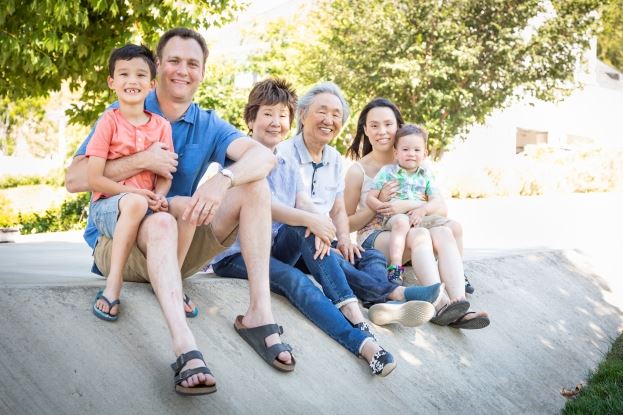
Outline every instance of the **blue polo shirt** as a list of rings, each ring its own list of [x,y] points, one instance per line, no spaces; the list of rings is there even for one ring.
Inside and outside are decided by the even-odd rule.
[[[217,162],[222,165],[226,165],[226,152],[228,147],[235,139],[246,136],[230,124],[224,121],[212,110],[203,110],[196,103],[192,103],[184,115],[171,124],[174,150],[178,155],[178,163],[177,170],[173,175],[172,183],[168,196],[191,196],[195,191],[201,179],[210,163]],[[84,233],[84,240],[94,249],[99,234],[89,214],[87,226]],[[163,116],[154,90],[149,93],[145,101],[145,109],[153,113]],[[86,147],[94,132],[95,126],[77,151],[75,155],[85,155]],[[118,108],[118,103],[114,102],[109,108]]]

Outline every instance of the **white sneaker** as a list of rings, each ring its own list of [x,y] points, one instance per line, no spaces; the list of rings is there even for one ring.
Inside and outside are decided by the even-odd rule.
[[[376,325],[384,325],[392,323],[400,323],[405,326],[412,327],[418,326],[431,320],[435,314],[435,308],[431,303],[423,301],[417,301],[397,302],[391,301],[389,302],[375,304],[369,308],[368,315],[368,319]]]

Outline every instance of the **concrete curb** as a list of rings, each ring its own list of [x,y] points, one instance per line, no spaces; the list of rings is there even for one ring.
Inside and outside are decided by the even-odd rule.
[[[283,298],[273,294],[274,314],[285,329],[285,340],[293,345],[298,364],[295,373],[283,374],[267,366],[237,335],[232,327],[235,316],[244,312],[249,298],[245,281],[195,276],[185,282],[185,290],[200,307],[200,316],[189,322],[208,363],[218,380],[218,393],[200,398],[183,398],[174,394],[169,364],[174,360],[167,329],[155,298],[146,284],[125,284],[122,315],[117,323],[107,323],[94,318],[89,308],[97,289],[104,281],[51,286],[5,284],[0,291],[1,334],[0,339],[0,413],[38,414],[183,413],[271,414],[312,413],[445,413],[478,414],[555,413],[565,404],[559,389],[580,383],[601,358],[623,326],[622,305],[605,302],[609,289],[606,282],[586,268],[581,255],[573,251],[534,251],[507,256],[470,260],[465,264],[478,291],[470,299],[475,309],[487,309],[493,321],[489,328],[478,331],[459,331],[427,324],[416,329],[397,326],[374,327],[382,345],[396,356],[399,367],[385,379],[371,376],[368,367],[310,323]]]

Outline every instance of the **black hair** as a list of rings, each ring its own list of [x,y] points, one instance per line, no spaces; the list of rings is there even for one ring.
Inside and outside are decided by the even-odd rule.
[[[108,63],[109,76],[114,78],[114,73],[116,62],[120,60],[124,60],[128,61],[135,58],[141,58],[146,62],[150,70],[151,80],[155,79],[156,73],[156,69],[155,58],[150,49],[143,45],[127,44],[113,51],[110,56]]]
[[[404,120],[397,106],[389,100],[385,98],[376,98],[371,101],[362,109],[357,122],[357,127],[355,136],[351,145],[347,151],[347,156],[356,160],[366,155],[372,151],[372,146],[369,139],[366,135],[364,129],[369,111],[373,109],[373,108],[384,107],[390,108],[394,114],[396,119],[398,128],[402,127],[404,124]]]

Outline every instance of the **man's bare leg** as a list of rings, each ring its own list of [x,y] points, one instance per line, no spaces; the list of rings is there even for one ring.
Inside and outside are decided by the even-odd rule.
[[[193,239],[196,228],[196,226],[190,223],[190,221],[182,219],[182,215],[187,206],[190,201],[190,197],[174,197],[169,204],[169,212],[175,217],[177,222],[178,236],[177,255],[179,267],[183,264]],[[195,304],[190,300],[188,303],[184,302],[184,309],[186,313],[192,313],[195,308]]]
[[[183,264],[193,239],[196,228],[196,226],[190,223],[190,221],[182,219],[182,215],[187,206],[190,201],[190,197],[180,197],[182,196],[173,198],[169,204],[169,211],[175,218],[177,222],[178,234],[178,241],[177,256],[180,269]]]
[[[275,322],[272,312],[270,296],[269,273],[269,262],[271,235],[270,191],[266,179],[236,186],[228,191],[212,223],[213,230],[219,241],[223,241],[238,225],[238,233],[240,242],[241,252],[247,268],[250,294],[250,300],[249,307],[242,321],[245,326],[251,328]],[[280,342],[279,334],[272,334],[266,338],[266,346],[271,346]],[[290,353],[284,351],[278,355],[278,359],[284,363],[288,364],[292,362]]]
[[[175,356],[197,349],[197,345],[194,337],[188,326],[184,312],[181,276],[176,254],[177,250],[177,223],[172,215],[160,212],[149,216],[144,220],[139,229],[137,241],[138,246],[146,256],[150,282],[159,302],[171,334]],[[213,376],[200,373],[181,383],[183,387],[192,387],[199,384],[214,385],[215,381]],[[200,360],[192,359],[184,366],[184,370],[204,366]]]

